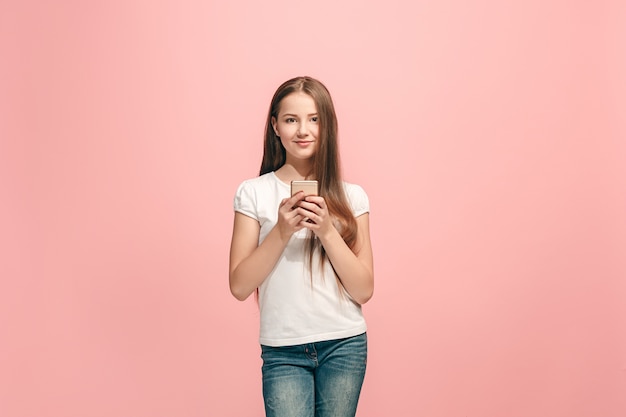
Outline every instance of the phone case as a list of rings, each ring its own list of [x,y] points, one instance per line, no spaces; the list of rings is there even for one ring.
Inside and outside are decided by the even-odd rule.
[[[315,180],[295,180],[291,182],[291,196],[295,195],[298,191],[304,191],[305,196],[314,195],[318,195],[318,182]]]

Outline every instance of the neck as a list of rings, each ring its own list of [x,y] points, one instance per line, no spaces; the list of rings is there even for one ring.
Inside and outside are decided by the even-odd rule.
[[[287,182],[294,180],[311,179],[312,163],[309,161],[303,161],[304,163],[295,164],[288,162],[286,163],[275,172],[279,177],[281,179]]]

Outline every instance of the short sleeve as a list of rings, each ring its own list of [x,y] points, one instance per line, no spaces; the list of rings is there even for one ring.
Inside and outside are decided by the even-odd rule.
[[[366,193],[362,187],[358,185],[352,184],[346,184],[346,193],[349,201],[352,207],[353,213],[355,217],[357,217],[363,214],[370,212],[370,206],[368,197]]]
[[[256,194],[252,186],[245,180],[243,183],[239,185],[234,198],[234,211],[239,212],[247,216],[258,220],[257,205],[257,201]]]

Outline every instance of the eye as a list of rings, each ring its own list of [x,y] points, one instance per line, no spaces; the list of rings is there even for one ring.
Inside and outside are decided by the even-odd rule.
[[[295,118],[290,117],[284,120],[286,121],[284,122],[289,123],[294,123],[296,122]]]
[[[315,116],[310,119],[311,121],[312,122],[317,123],[319,118],[317,117],[319,116]]]

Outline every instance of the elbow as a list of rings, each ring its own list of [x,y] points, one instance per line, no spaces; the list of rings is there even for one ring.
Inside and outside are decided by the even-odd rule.
[[[239,287],[232,284],[231,283],[230,288],[231,294],[239,301],[244,301],[249,297],[250,293]]]
[[[362,305],[366,303],[372,298],[374,290],[373,279],[372,282],[358,294],[358,297],[354,298],[353,296],[353,298],[358,304]]]
[[[355,300],[355,301],[361,305],[362,305],[366,303],[372,298],[373,294],[373,289],[363,294],[361,294],[359,298]]]
[[[250,293],[249,291],[246,291],[246,289],[234,282],[232,275],[229,280],[230,291],[233,296],[239,301],[244,301],[249,297]]]
[[[242,293],[236,291],[231,288],[231,294],[239,301],[245,301],[248,297],[249,296]]]

